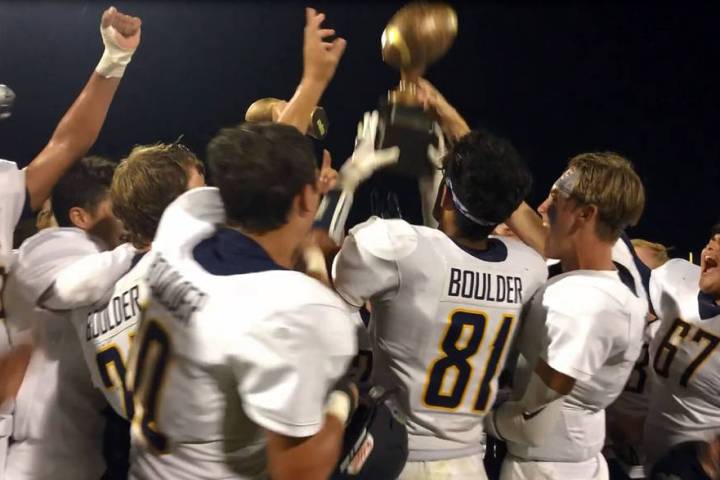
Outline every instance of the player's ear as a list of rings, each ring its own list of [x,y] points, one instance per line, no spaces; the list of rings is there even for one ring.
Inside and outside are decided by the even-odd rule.
[[[88,212],[84,209],[80,207],[72,207],[68,213],[68,217],[73,226],[79,228],[83,230],[87,230],[92,227],[93,220]]]
[[[596,205],[589,204],[591,205],[581,205],[579,208],[579,215],[580,219],[586,222],[592,221],[597,219],[598,209]]]
[[[319,195],[314,184],[305,184],[300,193],[296,196],[295,203],[298,213],[302,216],[310,215],[314,217],[319,204]]]

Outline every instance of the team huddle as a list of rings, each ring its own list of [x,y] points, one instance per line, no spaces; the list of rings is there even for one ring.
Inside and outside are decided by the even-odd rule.
[[[317,106],[343,54],[346,42],[323,24],[324,14],[306,9],[302,82],[272,122],[247,122],[223,129],[208,143],[205,163],[181,143],[135,146],[119,164],[87,154],[98,137],[114,95],[140,41],[141,21],[110,8],[102,16],[101,31],[105,52],[83,91],[61,120],[46,147],[24,169],[0,159],[0,276],[2,289],[0,351],[0,479],[486,479],[720,478],[720,389],[720,227],[713,227],[699,265],[667,257],[662,246],[628,238],[624,230],[640,221],[645,202],[643,183],[628,160],[611,152],[582,153],[572,158],[536,212],[526,202],[533,176],[511,143],[484,130],[471,130],[463,118],[427,80],[417,84],[421,104],[436,120],[436,140],[422,160],[433,166],[428,188],[421,189],[424,225],[374,216],[346,232],[345,223],[359,184],[399,160],[399,147],[377,148],[378,112],[363,115],[352,156],[335,172],[327,152],[319,166],[307,135]],[[13,250],[13,230],[39,210],[38,231]]]

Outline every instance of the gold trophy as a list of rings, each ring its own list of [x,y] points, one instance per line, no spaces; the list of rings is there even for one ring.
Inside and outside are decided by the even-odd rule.
[[[401,79],[397,89],[388,92],[387,99],[381,100],[380,108],[381,120],[379,127],[379,146],[385,148],[395,145],[400,146],[401,155],[397,166],[392,167],[395,172],[405,176],[420,177],[428,172],[427,147],[433,140],[433,124],[434,120],[430,114],[424,111],[416,95],[418,79],[423,76],[427,67],[442,57],[448,50],[456,38],[458,25],[456,12],[449,5],[442,3],[412,2],[403,7],[391,18],[381,37],[382,57],[385,63],[400,71]]]
[[[266,97],[258,100],[251,104],[245,115],[246,122],[276,122],[283,110],[287,105],[287,101],[270,97]],[[329,124],[327,114],[323,107],[317,106],[312,114],[310,124],[308,128],[307,135],[319,140],[322,140],[327,134]]]

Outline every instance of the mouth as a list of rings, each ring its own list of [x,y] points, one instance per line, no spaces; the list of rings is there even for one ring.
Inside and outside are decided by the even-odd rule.
[[[701,273],[704,275],[712,272],[718,270],[718,263],[717,258],[712,256],[706,255],[703,259],[703,265]]]

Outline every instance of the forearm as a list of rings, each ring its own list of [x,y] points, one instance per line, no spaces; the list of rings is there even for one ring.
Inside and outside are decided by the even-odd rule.
[[[303,78],[290,101],[278,118],[278,123],[282,123],[294,126],[303,134],[307,132],[312,116],[313,111],[318,104],[326,87],[324,83],[319,81]]]
[[[104,122],[111,103],[120,82],[120,78],[105,78],[94,71],[84,89],[60,121],[47,145],[27,167],[26,180],[33,210],[37,210],[50,194],[55,183],[78,159],[85,155],[95,142]]]
[[[541,218],[526,202],[522,202],[520,205],[506,221],[508,226],[522,241],[535,250],[544,258],[545,245],[548,234],[548,228],[544,226]]]
[[[470,127],[462,116],[454,108],[450,108],[443,116],[440,121],[441,126],[444,132],[450,140],[451,142],[455,142],[470,132]]]
[[[300,439],[291,439],[270,433],[267,452],[270,477],[274,480],[286,480],[325,479],[329,477],[339,460],[343,442],[344,427],[338,418],[333,415],[326,415],[324,425],[320,431],[311,437]]]

